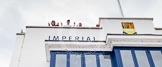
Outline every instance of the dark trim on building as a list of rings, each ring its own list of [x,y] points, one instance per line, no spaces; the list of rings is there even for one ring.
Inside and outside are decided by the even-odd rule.
[[[133,48],[131,51],[132,57],[134,64],[135,67],[139,67],[137,59],[135,52],[135,50]]]
[[[153,28],[156,30],[162,30],[162,28]]]
[[[66,61],[66,67],[70,67],[70,54],[66,52],[67,56]]]
[[[55,65],[54,65],[56,57],[54,52],[50,52],[50,57],[51,55],[50,60],[50,67],[55,67]]]
[[[99,20],[102,19],[121,19],[119,20],[123,19],[126,20],[124,19],[130,20],[128,19],[133,20],[153,20],[153,18],[129,18],[117,17],[100,17]]]
[[[81,67],[86,67],[86,63],[83,61],[85,61],[85,57],[82,51],[81,56]]]
[[[106,44],[106,41],[98,41],[100,40],[96,41],[85,41],[77,40],[79,41],[73,40],[45,40],[45,42],[105,42]]]
[[[25,33],[16,33],[16,35],[25,35]]]
[[[117,67],[123,67],[123,64],[120,52],[120,50],[116,48],[113,48],[115,54],[116,62]]]
[[[26,26],[26,28],[57,28],[70,29],[102,29],[102,27],[66,27],[62,26],[64,27],[54,26]]]
[[[150,67],[155,67],[155,65],[152,57],[150,51],[152,51],[148,49],[146,52],[147,58],[150,65]]]
[[[117,48],[121,50],[126,50],[124,49],[129,50],[134,50],[132,49],[137,50],[137,49],[140,50],[149,50],[147,49],[152,50],[162,50],[162,47],[133,47],[121,46],[114,46],[114,49],[118,49]]]
[[[96,54],[96,61],[97,67],[101,67],[100,61],[99,54]]]
[[[106,35],[117,35],[130,36],[162,36],[162,34],[117,34],[109,33]]]

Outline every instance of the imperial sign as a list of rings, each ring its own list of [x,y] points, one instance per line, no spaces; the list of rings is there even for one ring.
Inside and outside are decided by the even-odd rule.
[[[80,36],[49,36],[48,39],[51,40],[67,40],[71,41],[69,40],[82,41],[95,41],[95,37],[91,37],[87,36],[88,37]]]

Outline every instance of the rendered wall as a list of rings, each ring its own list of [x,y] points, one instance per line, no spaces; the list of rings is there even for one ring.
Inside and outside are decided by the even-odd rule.
[[[45,43],[45,40],[48,40],[49,35],[51,36],[55,35],[62,36],[62,35],[67,36],[90,36],[88,37],[94,36],[97,38],[95,39],[101,40],[105,40],[106,38],[106,37],[102,35],[101,29],[74,29],[58,28],[27,28],[25,36],[24,45],[23,43],[23,48],[21,56],[21,60],[19,61],[21,61],[19,65],[21,66],[19,67],[28,67],[29,64],[30,66],[31,67],[49,67],[49,62],[46,61]]]
[[[155,32],[155,30],[152,21],[153,23],[153,19],[151,18],[100,18],[100,21],[98,21],[102,24],[101,25],[105,31],[105,32],[109,33],[118,34],[123,34],[123,31],[122,24],[120,23],[125,22],[133,22],[135,29],[138,35],[139,34],[154,34]]]
[[[106,38],[107,33],[122,34],[123,34],[123,30],[122,27],[121,22],[125,21],[128,22],[133,22],[136,30],[137,32],[137,34],[156,34],[154,27],[152,23],[153,20],[151,19],[142,19],[136,18],[138,19],[127,18],[123,19],[119,18],[111,18],[107,19],[103,18],[100,18],[100,21],[102,29],[83,29],[67,28],[49,27],[45,26],[39,27],[28,27],[26,30],[23,46],[23,47],[20,51],[19,47],[18,50],[15,52],[18,52],[17,56],[19,56],[20,59],[18,64],[19,66],[20,67],[49,67],[50,62],[47,62],[45,47],[45,40],[48,40],[48,37],[51,36],[79,36],[88,37],[86,36],[92,37],[96,37],[96,40],[105,40]],[[17,64],[17,62],[11,64],[11,67],[14,67],[13,64],[16,67],[18,67],[18,66],[14,64]],[[14,58],[15,60],[17,59],[15,58]],[[21,37],[20,40],[22,39]],[[21,56],[20,54],[21,51]],[[12,62],[14,62],[13,60]]]
[[[21,52],[23,48],[23,44],[25,36],[25,34],[18,34],[16,40],[16,44],[15,48],[16,46],[14,53],[13,53],[10,65],[10,67],[19,67],[19,63],[22,61],[20,61],[21,57],[19,56],[21,56]]]

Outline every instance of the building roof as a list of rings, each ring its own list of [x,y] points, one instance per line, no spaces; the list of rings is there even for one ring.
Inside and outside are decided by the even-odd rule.
[[[62,26],[64,27],[54,26],[26,26],[26,28],[61,28],[74,29],[102,29],[102,27],[66,27]]]
[[[121,17],[101,17],[98,19],[131,19],[144,20],[153,20],[153,18],[135,18],[131,17],[133,18]]]

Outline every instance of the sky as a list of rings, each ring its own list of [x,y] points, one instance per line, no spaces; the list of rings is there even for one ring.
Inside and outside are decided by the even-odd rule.
[[[57,22],[61,22],[65,23],[67,19],[69,19],[73,22],[78,22],[76,23],[82,22],[84,27],[85,26],[94,26],[98,23],[99,19],[99,17],[122,17],[117,0],[0,0],[0,48],[0,67],[9,67],[11,57],[15,49],[16,45],[16,33],[20,32],[22,28],[25,32],[25,27],[28,26],[47,26],[48,24],[51,20],[55,20]],[[162,18],[162,0],[120,0],[122,9],[124,14],[124,17],[142,17],[154,18],[153,22],[155,27],[161,27],[162,29]]]

